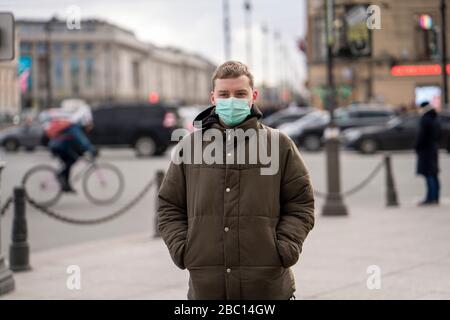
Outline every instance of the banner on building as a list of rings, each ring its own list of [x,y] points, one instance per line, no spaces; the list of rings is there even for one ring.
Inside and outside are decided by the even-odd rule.
[[[20,86],[21,94],[25,94],[31,91],[32,83],[31,71],[32,65],[32,60],[30,56],[21,56],[18,61],[18,77]]]

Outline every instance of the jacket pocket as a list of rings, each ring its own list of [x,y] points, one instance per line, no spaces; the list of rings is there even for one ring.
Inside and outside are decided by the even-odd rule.
[[[277,250],[277,244],[275,235],[275,231],[277,219],[275,218],[260,216],[246,216],[244,217],[240,217],[239,226],[239,234],[240,264],[243,266],[251,266],[260,267],[264,266],[279,267],[281,266],[280,256]]]
[[[219,265],[223,264],[223,233],[222,224],[223,218],[218,216],[198,216],[188,220],[188,229],[186,239],[186,245],[184,259],[185,266],[188,268],[192,267]]]
[[[276,244],[279,254],[282,266],[285,268],[289,268],[295,264],[298,260],[299,259],[300,251],[297,245],[291,242],[282,240],[277,240]]]
[[[276,231],[274,229],[273,235],[275,246],[279,261],[280,266],[284,265],[283,264],[282,259],[280,252],[278,248],[278,240],[276,235]]]

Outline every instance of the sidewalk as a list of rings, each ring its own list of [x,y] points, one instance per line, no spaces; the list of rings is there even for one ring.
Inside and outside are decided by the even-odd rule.
[[[318,203],[316,226],[305,243],[300,261],[293,269],[296,278],[298,299],[450,299],[450,199],[446,198],[439,207],[419,208],[412,204],[405,204],[399,208],[350,208],[350,217],[323,218],[319,215],[321,207]],[[0,299],[186,299],[188,273],[176,268],[172,263],[163,241],[151,239],[150,233],[62,248],[31,254],[32,271],[14,274],[16,290]],[[81,269],[81,290],[69,290],[66,286],[68,275],[65,270],[71,265],[78,265]],[[368,290],[366,283],[369,276],[366,271],[369,265],[378,265],[381,270],[381,288],[377,290]]]

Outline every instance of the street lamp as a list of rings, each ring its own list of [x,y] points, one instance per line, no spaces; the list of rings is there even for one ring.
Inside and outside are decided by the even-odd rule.
[[[231,39],[230,22],[229,1],[230,0],[223,0],[223,17],[224,37],[224,46],[225,58],[226,60],[230,60],[231,56]]]
[[[245,0],[244,7],[246,14],[246,28],[247,30],[246,45],[247,64],[251,70],[252,66],[252,30],[251,12],[252,8],[251,1],[249,0]]]
[[[58,21],[56,17],[52,17],[45,25],[46,37],[46,89],[47,97],[46,101],[47,105],[47,108],[53,107],[52,86],[52,78],[51,55],[51,29],[53,24]]]
[[[441,60],[442,84],[442,102],[443,110],[450,108],[449,105],[448,81],[447,70],[446,71],[447,62],[446,34],[446,4],[445,0],[441,0],[440,4],[441,20],[441,41],[442,45]]]
[[[269,34],[268,26],[264,23],[261,27],[262,36],[263,40],[262,49],[262,64],[263,76],[262,78],[264,87],[268,86],[267,85],[266,81],[270,78],[269,75],[269,61],[268,57],[269,51],[269,47],[268,32]]]
[[[322,209],[322,215],[327,216],[344,216],[348,214],[347,209],[343,201],[340,189],[340,174],[339,151],[340,144],[339,139],[339,129],[335,123],[334,111],[336,107],[336,101],[333,74],[333,45],[335,40],[334,31],[334,0],[325,0],[326,11],[326,29],[327,51],[327,78],[328,86],[326,103],[330,116],[330,121],[324,134],[325,140],[325,148],[327,161],[327,193],[324,205]]]
[[[276,71],[277,69],[278,87],[279,85],[278,92],[278,100],[281,104],[284,88],[284,61],[282,56],[283,48],[281,36],[280,32],[276,31],[274,33],[274,44],[275,50],[274,54],[275,58],[275,65],[277,66]]]

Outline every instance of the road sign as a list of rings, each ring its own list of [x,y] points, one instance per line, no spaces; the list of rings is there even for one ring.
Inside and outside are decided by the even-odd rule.
[[[15,55],[14,19],[13,13],[7,12],[0,12],[0,61],[7,60],[13,60]]]

